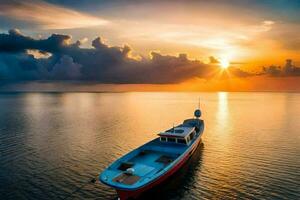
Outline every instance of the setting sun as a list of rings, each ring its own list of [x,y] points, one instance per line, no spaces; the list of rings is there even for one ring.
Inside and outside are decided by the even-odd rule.
[[[224,69],[228,68],[230,64],[228,60],[226,59],[221,59],[220,62],[220,67]]]

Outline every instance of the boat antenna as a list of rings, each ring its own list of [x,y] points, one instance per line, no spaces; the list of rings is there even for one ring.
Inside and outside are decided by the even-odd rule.
[[[200,102],[200,98],[199,97],[198,105],[198,109],[196,109],[194,113],[194,118],[195,116],[197,120],[198,119],[201,117]]]

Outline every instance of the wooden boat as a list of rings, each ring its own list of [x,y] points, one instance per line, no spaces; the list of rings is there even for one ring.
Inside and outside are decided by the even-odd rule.
[[[198,109],[194,112],[195,118],[187,119],[181,124],[166,131],[159,133],[157,138],[128,153],[114,162],[100,174],[99,178],[101,182],[111,187],[115,188],[121,200],[125,200],[131,198],[136,198],[146,191],[161,183],[181,168],[184,163],[191,157],[200,143],[202,134],[204,130],[204,121],[200,119],[201,115],[201,111]]]

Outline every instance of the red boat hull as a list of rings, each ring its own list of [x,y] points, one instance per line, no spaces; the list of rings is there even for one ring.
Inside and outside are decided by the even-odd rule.
[[[126,200],[130,198],[136,199],[137,198],[144,192],[158,185],[164,181],[180,169],[193,154],[196,150],[201,141],[201,138],[199,138],[193,145],[190,150],[190,151],[186,153],[185,157],[184,157],[165,174],[153,182],[137,190],[132,191],[128,190],[116,190],[120,199],[121,200]]]

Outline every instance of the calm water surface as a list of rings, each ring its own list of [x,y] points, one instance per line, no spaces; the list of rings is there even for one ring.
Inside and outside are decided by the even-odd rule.
[[[157,133],[181,122],[186,118],[191,117],[196,106],[198,97],[201,97],[203,117],[206,124],[203,141],[195,156],[180,172],[161,187],[146,196],[152,199],[234,199],[300,199],[300,94],[294,93],[10,93],[0,95],[0,199],[116,199],[116,193],[111,189],[99,183],[93,184],[88,182],[113,161],[124,154],[155,137]],[[68,196],[73,190],[87,184],[72,196]]]

